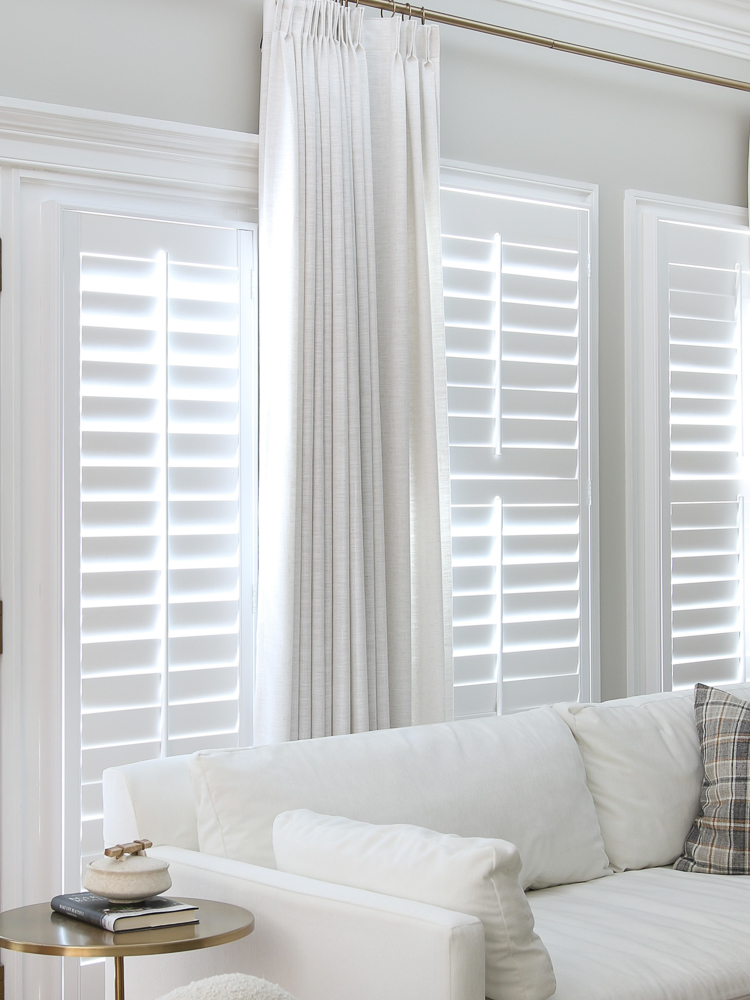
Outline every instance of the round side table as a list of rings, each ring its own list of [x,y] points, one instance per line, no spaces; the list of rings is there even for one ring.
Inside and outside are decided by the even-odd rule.
[[[58,956],[99,957],[115,957],[115,1000],[125,1000],[124,985],[124,957],[163,954],[213,947],[237,940],[250,934],[254,928],[254,916],[244,908],[220,902],[185,898],[177,901],[198,906],[199,923],[146,930],[109,932],[51,910],[48,903],[35,904],[0,913],[0,947],[15,951]]]

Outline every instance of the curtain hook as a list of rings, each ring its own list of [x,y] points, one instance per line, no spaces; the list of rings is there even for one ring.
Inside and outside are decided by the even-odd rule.
[[[425,10],[424,5],[421,10],[421,20],[423,27],[425,24]]]

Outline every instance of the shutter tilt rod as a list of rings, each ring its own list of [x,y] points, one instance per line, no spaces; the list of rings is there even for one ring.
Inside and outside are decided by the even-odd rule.
[[[442,12],[431,10],[394,0],[356,0],[356,4],[379,9],[395,15],[429,21],[479,32],[608,62],[741,91],[750,92],[750,82],[743,81],[695,71],[680,67],[642,59],[550,38]],[[347,5],[350,0],[339,0]]]

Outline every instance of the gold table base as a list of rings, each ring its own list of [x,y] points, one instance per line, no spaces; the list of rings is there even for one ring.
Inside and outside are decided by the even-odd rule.
[[[124,983],[124,957],[120,956],[115,956],[114,960],[115,966],[115,1000],[125,1000]]]

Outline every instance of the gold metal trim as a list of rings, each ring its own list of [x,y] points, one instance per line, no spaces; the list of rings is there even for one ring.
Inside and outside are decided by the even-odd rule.
[[[89,934],[93,940],[87,944],[43,943],[0,935],[0,947],[12,951],[54,956],[91,957],[136,956],[173,953],[214,947],[238,940],[250,934],[254,928],[254,916],[247,911],[233,905],[213,902],[214,907],[230,907],[238,912],[238,919],[243,920],[230,929],[221,933],[195,937],[196,929],[200,934],[201,924],[196,924],[137,931],[124,931],[114,934],[50,911],[48,903],[21,909],[28,910],[39,910],[39,921],[49,926],[49,919],[82,935]],[[210,922],[209,910],[213,901],[187,899],[181,900],[185,902],[194,903],[206,912],[206,925]],[[15,911],[6,911],[2,916],[8,916]]]
[[[358,0],[362,5],[390,12],[392,17],[399,13],[403,17],[418,16],[424,24],[425,19],[437,23],[470,30],[612,63],[712,85],[746,92],[750,92],[750,82],[694,71],[685,68],[589,47],[517,30],[490,23],[478,21],[447,13],[421,8],[414,8],[410,4],[396,0]]]
[[[115,1000],[125,1000],[124,981],[124,958],[118,955],[114,957],[115,971]]]

